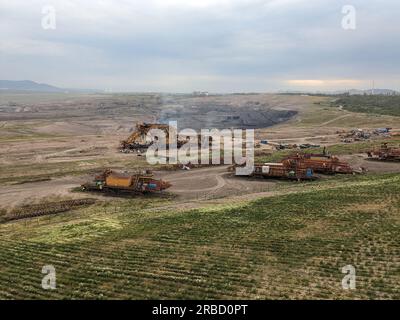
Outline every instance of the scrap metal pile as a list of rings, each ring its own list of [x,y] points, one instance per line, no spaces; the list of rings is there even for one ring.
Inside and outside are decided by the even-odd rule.
[[[314,173],[312,168],[307,167],[304,163],[300,162],[283,161],[282,163],[272,163],[254,164],[254,170],[251,176],[255,176],[277,178],[284,178],[292,180],[308,180],[315,179]]]
[[[367,152],[368,157],[371,158],[380,160],[385,161],[400,161],[400,148],[389,147],[387,143],[383,143],[379,149],[372,150]]]
[[[385,137],[389,137],[391,136],[390,132],[392,128],[379,128],[374,130],[354,129],[350,131],[346,132],[347,131],[337,132],[341,138],[341,142],[347,143],[351,143],[356,141],[360,141],[369,140],[374,138]]]
[[[93,181],[86,183],[81,186],[83,191],[99,191],[117,193],[151,193],[163,191],[171,186],[170,182],[154,179],[153,174],[149,172],[131,174],[124,172],[119,172],[107,169],[102,174],[95,176]]]
[[[312,169],[314,172],[326,174],[333,174],[337,173],[346,174],[350,174],[354,173],[354,169],[346,162],[340,161],[338,157],[330,155],[326,153],[320,154],[303,154],[297,153],[291,155],[284,159],[284,161],[292,161],[299,162],[308,167]]]
[[[253,172],[248,175],[251,176],[256,176],[276,178],[282,178],[298,180],[309,180],[317,178],[314,173],[331,174],[352,174],[365,171],[362,167],[360,171],[355,170],[346,162],[341,161],[336,157],[325,153],[323,154],[315,154],[295,153],[285,158],[280,163],[269,163],[255,164]],[[229,168],[232,172],[235,167],[234,166]]]

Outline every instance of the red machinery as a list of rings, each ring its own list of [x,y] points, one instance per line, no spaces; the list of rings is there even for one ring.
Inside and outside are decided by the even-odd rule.
[[[288,161],[302,163],[303,166],[310,168],[315,172],[327,174],[343,173],[344,174],[352,174],[354,171],[352,167],[346,162],[340,161],[337,157],[326,154],[304,154],[296,153],[298,154],[293,154],[284,159],[283,162]]]
[[[281,163],[272,163],[254,164],[254,170],[251,176],[257,176],[277,178],[283,178],[299,180],[309,180],[314,178],[313,170],[309,167],[300,162],[294,162],[286,161]]]
[[[399,161],[400,159],[400,148],[397,148],[389,147],[387,143],[383,143],[379,149],[367,152],[369,158],[375,158],[379,160],[386,161]]]

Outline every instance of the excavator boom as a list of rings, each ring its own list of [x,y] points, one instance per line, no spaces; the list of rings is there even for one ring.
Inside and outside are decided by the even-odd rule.
[[[164,124],[153,124],[141,123],[136,125],[136,130],[125,140],[121,141],[121,150],[133,150],[137,149],[146,148],[154,142],[146,142],[145,140],[146,136],[150,130],[155,129],[163,130],[166,134],[167,140],[169,136],[169,126]]]
[[[153,144],[153,141],[146,141],[146,137],[150,130],[155,129],[161,130],[165,132],[167,145],[168,146],[169,137],[170,133],[170,126],[165,124],[154,124],[140,123],[136,125],[136,130],[125,140],[121,141],[121,152],[128,152],[131,150],[137,150],[146,149]],[[178,148],[183,145],[187,141],[177,141],[177,146]],[[174,134],[177,135],[177,133]]]

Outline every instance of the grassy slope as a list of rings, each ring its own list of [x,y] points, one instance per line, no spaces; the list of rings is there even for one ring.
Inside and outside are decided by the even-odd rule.
[[[291,128],[296,127],[309,128],[322,127],[327,128],[331,127],[340,128],[362,128],[366,127],[371,128],[388,127],[398,127],[399,123],[399,119],[393,114],[381,112],[379,113],[374,113],[372,108],[366,110],[346,108],[343,111],[336,107],[342,105],[336,97],[313,97],[314,102],[305,109],[301,111],[300,116],[293,121],[286,122]],[[286,126],[285,124],[274,127]]]
[[[332,105],[337,106],[342,105],[345,109],[353,112],[372,113],[386,115],[396,116],[400,116],[400,96],[343,96],[336,100]]]
[[[145,199],[136,199],[115,204],[105,204],[62,215],[0,225],[0,298],[262,298],[400,298],[400,175],[349,177],[299,185],[297,190],[307,193],[278,196],[220,209],[196,210],[177,213],[154,209],[142,210],[151,206],[161,205],[166,199],[154,204]],[[58,289],[50,292],[41,289],[41,266],[52,263],[58,271]],[[353,264],[357,270],[357,290],[350,292],[341,290],[342,266]],[[351,184],[344,184],[343,179]]]

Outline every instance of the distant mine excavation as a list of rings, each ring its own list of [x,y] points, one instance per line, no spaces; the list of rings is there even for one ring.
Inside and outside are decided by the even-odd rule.
[[[170,121],[177,121],[180,129],[191,128],[198,130],[206,128],[229,129],[227,128],[255,129],[269,127],[287,121],[297,114],[297,111],[291,110],[279,110],[273,109],[268,106],[261,106],[258,102],[245,104],[238,106],[218,104],[207,104],[206,101],[202,103],[194,105],[168,105],[163,108],[159,119],[159,123],[167,123]]]

